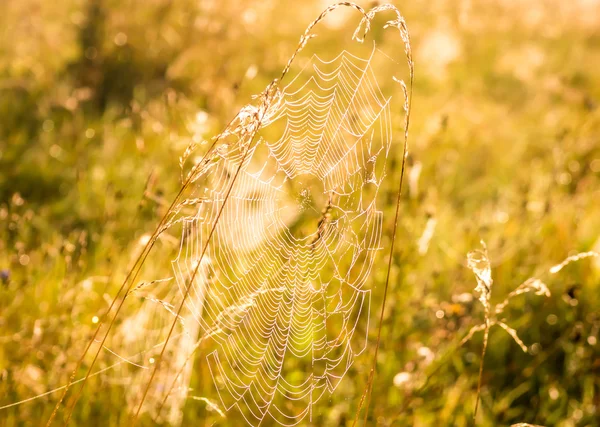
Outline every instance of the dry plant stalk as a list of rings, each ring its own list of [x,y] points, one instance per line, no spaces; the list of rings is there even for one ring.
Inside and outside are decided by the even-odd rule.
[[[401,172],[398,184],[396,205],[390,249],[377,337],[374,350],[373,363],[364,392],[361,396],[355,420],[355,425],[366,400],[365,421],[367,417],[381,337],[381,331],[389,284],[400,206],[400,199],[408,150],[408,134],[414,73],[409,33],[404,18],[393,5],[379,5],[367,12],[358,5],[346,1],[328,7],[319,17],[308,26],[295,51],[284,68],[280,78],[270,83],[254,104],[242,108],[221,134],[214,137],[204,157],[196,162],[184,177],[180,190],[140,253],[101,320],[88,345],[78,361],[72,375],[46,425],[51,425],[71,385],[81,383],[66,410],[65,425],[69,423],[75,406],[89,377],[98,374],[91,372],[110,333],[128,295],[139,292],[150,284],[167,282],[168,278],[136,284],[141,270],[159,237],[173,226],[186,221],[185,208],[204,204],[203,198],[186,198],[185,192],[217,164],[223,157],[223,150],[227,151],[228,147],[224,140],[231,137],[235,138],[241,159],[232,173],[221,204],[200,251],[200,255],[183,289],[180,303],[176,306],[154,297],[145,297],[149,302],[161,305],[174,317],[165,340],[157,345],[160,351],[144,389],[139,405],[135,411],[132,425],[136,425],[151,386],[162,363],[169,341],[177,336],[174,331],[177,324],[183,320],[182,312],[220,219],[248,156],[259,142],[256,137],[259,130],[273,120],[284,98],[279,83],[286,77],[295,58],[315,35],[311,31],[326,15],[339,7],[351,7],[363,16],[352,38],[359,42],[363,41],[371,26],[371,22],[377,13],[389,11],[395,14],[395,19],[388,21],[383,28],[397,28],[403,42],[410,78],[408,84],[398,78],[392,77],[401,87],[403,95],[404,133]],[[182,369],[205,339],[222,331],[220,320],[237,315],[253,305],[254,297],[249,298],[229,307],[219,314],[214,325],[200,337],[182,365]],[[99,345],[83,379],[75,381],[75,376],[91,347],[96,341]],[[182,168],[196,147],[193,143],[178,160]],[[157,413],[159,413],[170,393],[175,387],[182,370],[177,374]],[[197,396],[191,398],[203,401],[222,415],[220,409],[209,399]],[[98,340],[100,330],[105,322],[109,323]]]
[[[490,302],[493,284],[491,265],[485,241],[481,241],[482,248],[469,252],[467,256],[467,265],[476,276],[477,284],[475,292],[484,309],[484,324],[473,326],[461,341],[459,346],[463,345],[471,339],[476,332],[484,331],[482,350],[480,360],[476,401],[473,418],[476,419],[481,393],[484,360],[488,344],[489,332],[491,327],[497,325],[506,331],[520,348],[527,354],[529,348],[519,337],[517,331],[506,324],[500,317],[513,298],[526,293],[533,293],[540,296],[550,297],[551,293],[546,284],[539,279],[534,277],[528,279],[511,292],[501,303],[492,306]],[[568,256],[563,262],[552,267],[548,270],[548,274],[556,274],[569,264],[590,257],[599,257],[598,253],[591,251]],[[517,426],[530,426],[530,424],[521,423]]]
[[[467,258],[467,266],[472,270],[476,277],[477,283],[475,290],[479,301],[482,305],[484,309],[484,323],[473,327],[470,330],[460,343],[461,346],[471,339],[476,332],[483,331],[484,333],[482,350],[480,360],[476,401],[473,418],[475,419],[478,409],[480,398],[482,383],[484,361],[489,339],[489,331],[492,326],[498,325],[508,333],[524,352],[528,351],[527,347],[519,337],[516,331],[505,323],[499,317],[512,298],[518,295],[530,292],[533,292],[538,295],[550,296],[550,292],[546,285],[538,279],[530,278],[509,294],[503,302],[493,307],[490,302],[492,293],[493,281],[490,260],[485,242],[481,241],[482,248],[468,253]]]

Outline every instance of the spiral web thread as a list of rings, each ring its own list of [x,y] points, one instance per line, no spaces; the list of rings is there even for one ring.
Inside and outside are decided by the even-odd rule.
[[[234,185],[191,289],[187,307],[204,332],[209,333],[217,348],[206,357],[221,403],[227,411],[236,405],[250,425],[257,425],[268,415],[284,425],[294,425],[304,418],[323,395],[334,391],[358,354],[366,348],[366,328],[357,333],[358,320],[368,321],[370,291],[363,288],[371,272],[375,253],[380,249],[382,214],[376,207],[375,200],[383,178],[392,135],[389,102],[381,93],[371,66],[374,49],[366,60],[345,52],[329,62],[313,56],[300,74],[277,95],[264,128],[281,127],[280,137],[272,142],[261,137],[257,145],[251,148]],[[196,215],[184,219],[184,237],[179,255],[173,265],[179,289],[184,292],[196,267],[210,228],[222,206],[234,170],[241,167],[243,144],[218,150],[219,159],[203,178],[211,184],[201,189],[200,202]],[[300,409],[293,413],[280,407],[278,402],[296,401]],[[260,152],[261,148],[267,152],[265,160]],[[293,379],[285,373],[294,370]],[[298,231],[306,217],[304,230]]]

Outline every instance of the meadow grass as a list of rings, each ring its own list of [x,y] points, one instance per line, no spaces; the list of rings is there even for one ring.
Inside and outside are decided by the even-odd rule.
[[[600,109],[600,63],[597,2],[582,2],[568,8],[559,2],[470,2],[454,1],[399,5],[411,29],[416,71],[410,153],[394,254],[368,425],[471,425],[481,383],[477,425],[508,425],[522,422],[550,426],[599,426],[600,360],[600,265],[596,258],[583,259],[543,278],[551,296],[519,295],[500,305],[519,284],[541,276],[571,254],[600,249]],[[220,132],[237,110],[279,74],[304,28],[326,5],[307,1],[301,9],[286,0],[239,6],[236,2],[155,1],[142,7],[135,1],[45,2],[27,0],[0,5],[0,238],[0,407],[64,386],[104,311],[181,184],[179,159],[191,139],[200,141]],[[73,424],[125,425],[133,409],[123,402],[126,385],[100,374],[89,379],[73,415]],[[489,311],[515,330],[528,352],[523,352],[512,336],[499,328],[489,329],[484,368],[480,377],[482,333],[460,343],[486,317],[473,292],[476,282],[468,266],[467,253],[478,248],[480,239],[486,242],[494,284]],[[337,391],[313,420],[313,425],[351,425],[372,364],[354,363],[344,388]],[[0,410],[0,426],[40,424],[49,418],[60,392]],[[223,420],[205,401],[188,399],[183,410],[184,425]],[[394,152],[391,159],[396,165],[385,191],[394,194],[402,152]],[[384,267],[374,270],[373,281],[384,283]],[[192,376],[192,388],[203,383],[200,369]],[[339,51],[339,40],[324,38],[323,43]],[[393,196],[383,212],[393,218]],[[370,343],[376,342],[377,328],[369,330]],[[342,21],[329,24],[349,28],[355,24]],[[149,416],[140,418],[141,425],[154,425]],[[373,307],[381,305],[381,293],[374,295]],[[239,422],[232,412],[224,423]]]

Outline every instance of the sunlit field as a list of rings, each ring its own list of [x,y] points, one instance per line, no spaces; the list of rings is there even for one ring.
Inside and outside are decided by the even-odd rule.
[[[599,0],[485,0],[393,1],[401,16],[376,1],[345,5],[320,16],[334,1],[128,0],[4,0],[0,6],[0,425],[205,426],[600,426],[600,20]]]

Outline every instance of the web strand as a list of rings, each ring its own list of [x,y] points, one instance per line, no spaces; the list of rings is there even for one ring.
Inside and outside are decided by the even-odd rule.
[[[372,68],[373,49],[365,59],[345,51],[329,62],[314,55],[303,71],[284,88],[264,130],[277,127],[281,136],[272,142],[263,138],[243,156],[239,153],[243,148],[234,144],[220,152],[218,161],[203,179],[210,184],[198,190],[203,201],[194,216],[187,219],[179,255],[172,264],[181,294],[194,296],[184,304],[217,347],[205,357],[221,403],[226,411],[236,407],[250,425],[259,425],[267,416],[284,425],[294,425],[310,414],[313,404],[336,389],[355,359],[366,347],[366,335],[357,331],[361,321],[368,331],[370,292],[365,285],[371,274],[375,255],[381,249],[382,213],[376,206],[377,193],[385,175],[385,164],[392,138],[389,100],[383,96]],[[282,403],[294,401],[297,409],[293,414]],[[267,158],[259,157],[260,146],[267,148]],[[327,200],[327,206],[316,206],[315,200]],[[231,184],[232,171],[237,171],[235,186]],[[288,375],[295,366],[296,370],[293,381]]]

